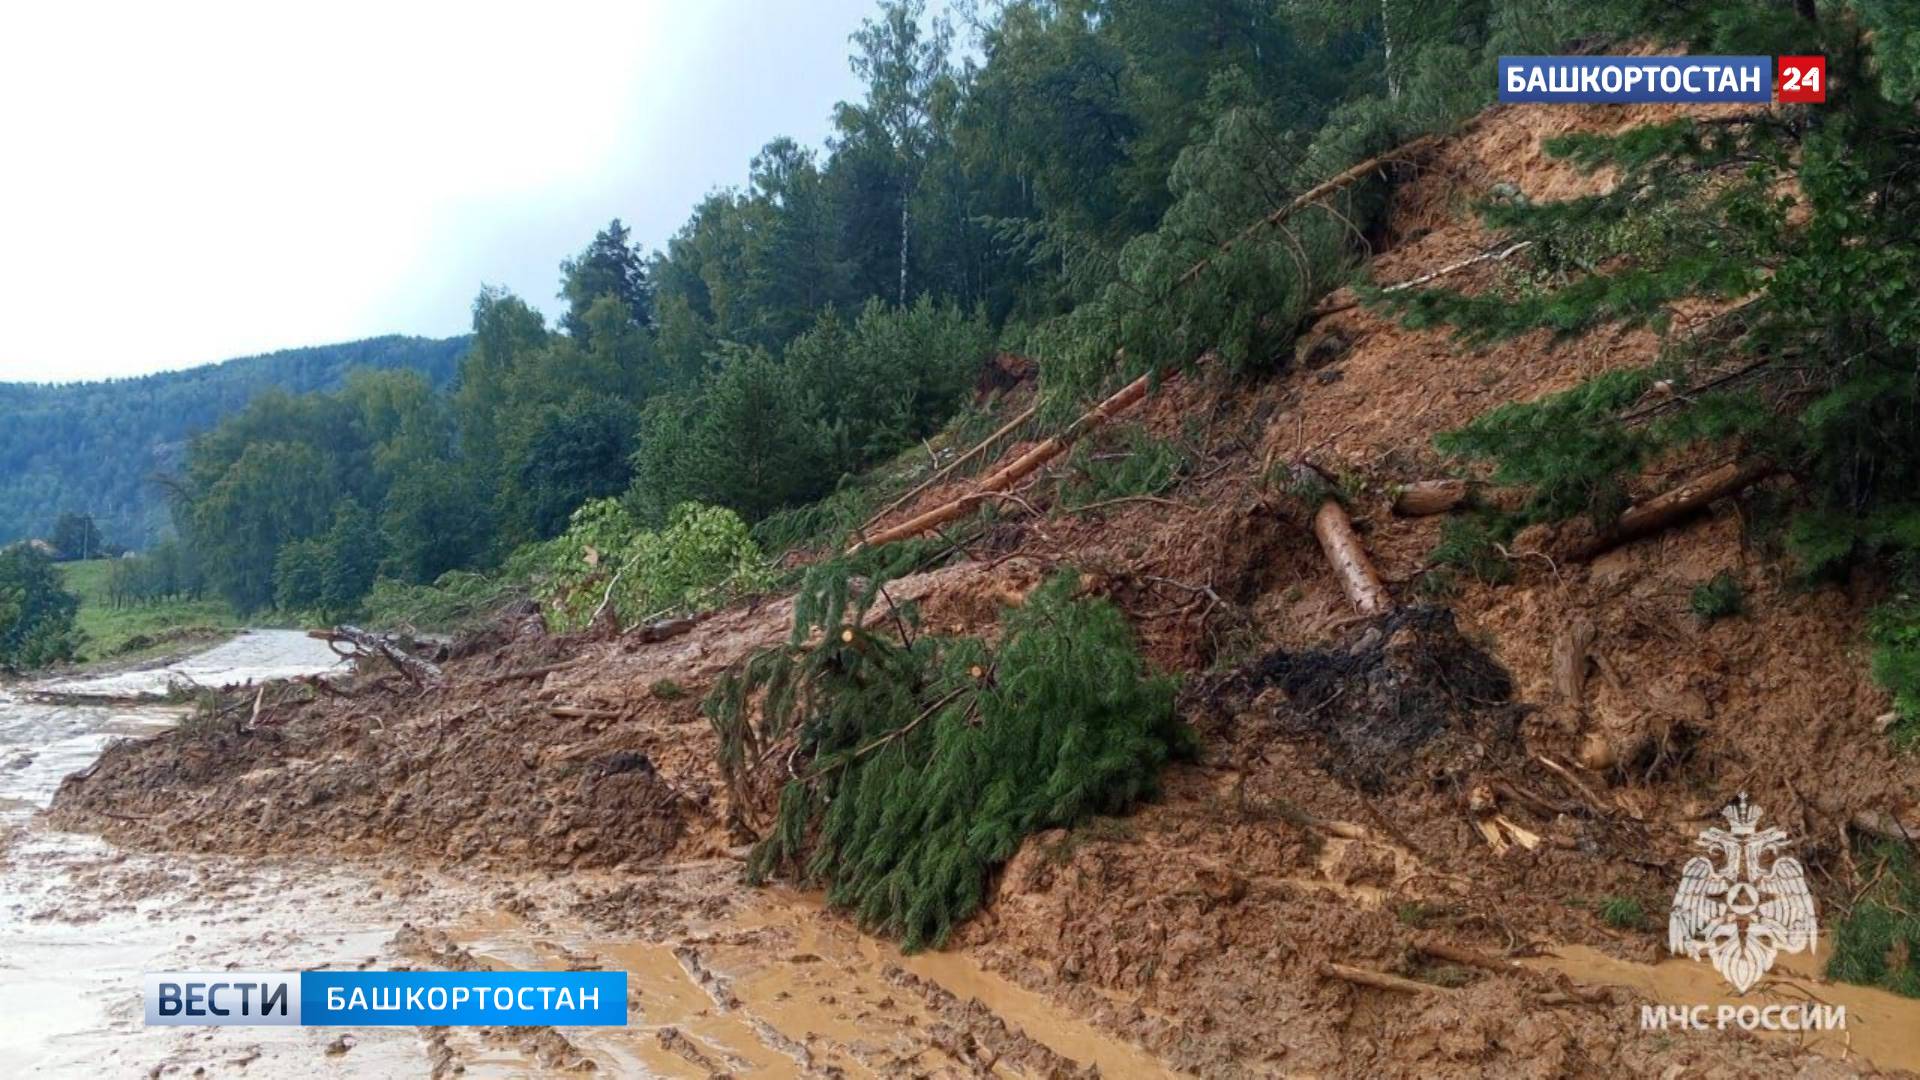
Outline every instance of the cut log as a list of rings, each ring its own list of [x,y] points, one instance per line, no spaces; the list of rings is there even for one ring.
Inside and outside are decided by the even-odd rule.
[[[1383,614],[1393,609],[1393,602],[1353,528],[1350,516],[1337,499],[1325,498],[1314,514],[1313,530],[1346,595],[1358,614],[1368,617]],[[1311,466],[1302,464],[1294,467],[1295,480],[1303,487],[1314,487],[1325,481]]]
[[[965,516],[990,499],[1009,490],[1016,484],[1064,452],[1082,437],[1141,400],[1151,384],[1152,375],[1143,375],[1078,417],[1064,430],[1037,445],[983,479],[971,493],[925,512],[900,524],[865,537],[849,548],[849,553],[914,537]],[[1177,373],[1167,376],[1168,382],[1177,377]]]
[[[1660,530],[1720,499],[1737,493],[1778,471],[1777,466],[1764,458],[1742,463],[1728,463],[1684,484],[1631,507],[1610,527],[1572,546],[1565,554],[1576,562],[1589,560],[1621,544]]]
[[[1392,509],[1396,515],[1407,517],[1431,516],[1477,506],[1487,506],[1502,510],[1517,510],[1524,504],[1527,497],[1525,492],[1514,488],[1492,488],[1478,481],[1455,479],[1415,481],[1401,487],[1396,491]]]
[[[1412,517],[1429,516],[1453,511],[1469,504],[1473,500],[1475,484],[1466,480],[1432,480],[1412,483],[1397,489],[1393,503],[1393,510],[1397,515]]]

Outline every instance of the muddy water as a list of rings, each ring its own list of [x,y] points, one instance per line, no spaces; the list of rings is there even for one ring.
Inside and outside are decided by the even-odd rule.
[[[85,768],[112,739],[150,735],[177,721],[178,711],[153,705],[35,703],[0,690],[0,1074],[303,1077],[313,1075],[574,1076],[584,1060],[616,1076],[800,1075],[992,1072],[1016,1076],[1049,1054],[1074,1065],[1097,1064],[1106,1077],[1167,1076],[1149,1055],[1103,1034],[1043,999],[951,953],[907,957],[823,914],[812,896],[745,889],[732,860],[658,868],[644,875],[655,899],[643,920],[618,933],[575,916],[583,897],[631,883],[635,875],[579,875],[556,880],[423,872],[411,865],[278,858],[249,860],[120,851],[93,837],[48,830],[34,818],[67,774]],[[501,968],[601,968],[629,971],[629,1028],[545,1031],[457,1029],[145,1028],[138,993],[143,972],[165,970],[446,967],[450,954],[423,950],[409,926],[434,934],[469,963]],[[168,667],[41,685],[38,689],[121,698],[164,691],[175,680],[217,685],[321,671],[335,658],[296,632],[256,632]]]
[[[628,971],[631,1015],[626,1029],[581,1029],[567,1033],[578,1050],[624,1074],[703,1078],[716,1072],[775,1075],[841,1073],[854,1076],[966,1072],[1003,1054],[1010,1060],[1019,1052],[996,1040],[995,1025],[1003,1024],[1072,1065],[1096,1065],[1108,1079],[1173,1076],[1150,1055],[1097,1030],[1048,1000],[987,971],[960,953],[926,953],[908,956],[823,913],[816,897],[770,888],[752,893],[723,919],[688,928],[666,941],[611,937],[583,930],[536,932],[495,912],[455,927],[451,937],[486,966],[508,968],[590,966]],[[991,1070],[1017,1076],[1018,1065]]]
[[[106,699],[162,692],[180,680],[212,685],[324,671],[337,661],[322,644],[290,631],[252,632],[183,661],[140,670],[37,684],[27,689],[101,697],[99,704],[53,705],[27,700],[26,690],[0,691],[0,1075],[122,1075],[200,1067],[288,1075],[310,1071],[332,1034],[291,1030],[260,1038],[260,1029],[145,1029],[140,1016],[139,982],[144,971],[236,967],[283,969],[360,962],[377,955],[391,929],[359,902],[369,882],[352,870],[294,861],[248,864],[223,859],[150,856],[119,851],[95,838],[41,829],[33,820],[66,775],[84,768],[114,739],[151,735],[178,721],[175,708],[113,704]],[[419,1060],[415,1039],[374,1037],[362,1061],[375,1067]]]
[[[1557,946],[1555,954],[1530,963],[1557,970],[1582,983],[1628,987],[1660,1005],[1756,1005],[1817,1003],[1845,1007],[1848,1021],[1844,1032],[1766,1033],[1761,1037],[1791,1039],[1839,1059],[1863,1060],[1881,1068],[1920,1071],[1920,1001],[1867,987],[1821,980],[1830,951],[1824,938],[1816,953],[1782,954],[1767,977],[1744,997],[1737,997],[1710,964],[1676,957],[1651,965],[1622,961],[1585,946]],[[1639,1005],[1619,1007],[1624,1023],[1639,1025]],[[1687,1032],[1675,1032],[1674,1039],[1688,1038]]]

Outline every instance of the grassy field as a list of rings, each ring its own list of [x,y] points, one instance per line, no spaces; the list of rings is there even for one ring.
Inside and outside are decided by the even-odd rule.
[[[81,651],[84,660],[130,657],[176,650],[185,641],[215,639],[244,625],[224,602],[216,598],[114,608],[107,595],[108,574],[114,561],[102,559],[60,564],[66,588],[81,599],[76,623],[85,636]]]

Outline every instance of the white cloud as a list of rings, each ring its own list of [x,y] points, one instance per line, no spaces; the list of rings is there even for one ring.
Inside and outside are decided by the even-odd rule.
[[[661,244],[706,189],[743,181],[751,152],[775,134],[819,142],[833,101],[858,94],[845,62],[847,36],[870,8],[868,0],[802,5],[734,0],[538,4],[388,3],[11,5],[0,24],[0,379],[58,380],[138,373],[272,349],[394,332],[443,335],[464,330],[469,302],[481,282],[504,284],[549,307],[560,262],[612,216],[625,217],[643,243]]]

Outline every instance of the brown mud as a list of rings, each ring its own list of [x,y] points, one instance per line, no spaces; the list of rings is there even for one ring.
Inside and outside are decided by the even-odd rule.
[[[1355,620],[1292,495],[1267,479],[1274,463],[1305,459],[1344,483],[1360,535],[1400,604],[1416,605],[1443,519],[1396,519],[1389,509],[1394,484],[1450,474],[1430,440],[1503,402],[1533,398],[1655,355],[1651,332],[1617,329],[1558,344],[1539,334],[1478,351],[1355,307],[1319,320],[1282,376],[1247,385],[1201,371],[1170,383],[1122,421],[1188,447],[1195,465],[1164,498],[1038,518],[1014,508],[958,562],[893,584],[940,631],[990,633],[999,611],[1059,566],[1126,610],[1158,665],[1190,675],[1184,708],[1204,739],[1201,760],[1169,770],[1162,799],[1131,816],[1030,838],[947,954],[901,959],[803,898],[742,885],[734,818],[698,702],[722,669],[788,632],[790,600],[730,608],[674,640],[554,638],[522,625],[447,663],[446,690],[386,689],[272,709],[252,731],[158,737],[110,748],[89,775],[66,782],[46,820],[142,851],[360,860],[512,882],[497,902],[417,923],[392,946],[420,964],[604,964],[634,971],[637,1025],[624,1033],[554,1033],[529,1045],[462,1030],[432,1035],[435,1067],[483,1072],[506,1056],[556,1073],[586,1067],[673,1073],[962,1073],[1390,1076],[1838,1076],[1920,1068],[1920,1003],[1817,982],[1803,963],[1748,996],[1856,1002],[1849,1037],[1801,1040],[1730,1033],[1641,1031],[1639,1005],[1714,1003],[1710,968],[1665,958],[1664,914],[1695,835],[1741,790],[1792,836],[1828,926],[1853,896],[1847,824],[1863,810],[1905,814],[1920,804],[1920,770],[1874,729],[1888,702],[1869,677],[1860,627],[1881,583],[1805,591],[1756,539],[1745,499],[1580,566],[1512,551],[1513,580],[1494,587],[1463,578],[1432,625]],[[1663,115],[1658,108],[1494,109],[1440,148],[1399,191],[1374,279],[1402,281],[1493,247],[1471,208],[1499,184],[1540,199],[1593,190],[1609,181],[1548,158],[1541,141],[1569,130],[1610,130]],[[1704,625],[1687,610],[1690,589],[1724,570],[1743,584],[1745,614]],[[1593,630],[1569,699],[1554,646],[1576,622]],[[1653,733],[1614,763],[1584,770],[1582,750],[1619,732]],[[1414,994],[1356,984],[1330,964],[1411,978],[1434,987]],[[1643,931],[1606,926],[1597,908],[1621,897],[1653,914]],[[1708,463],[1677,459],[1649,471],[1635,495],[1660,490]],[[1526,962],[1493,970],[1438,957],[1433,948]],[[952,480],[896,512],[899,521],[966,488]],[[1045,509],[1064,463],[1021,493]],[[1474,289],[1505,271],[1489,262],[1448,280]]]

